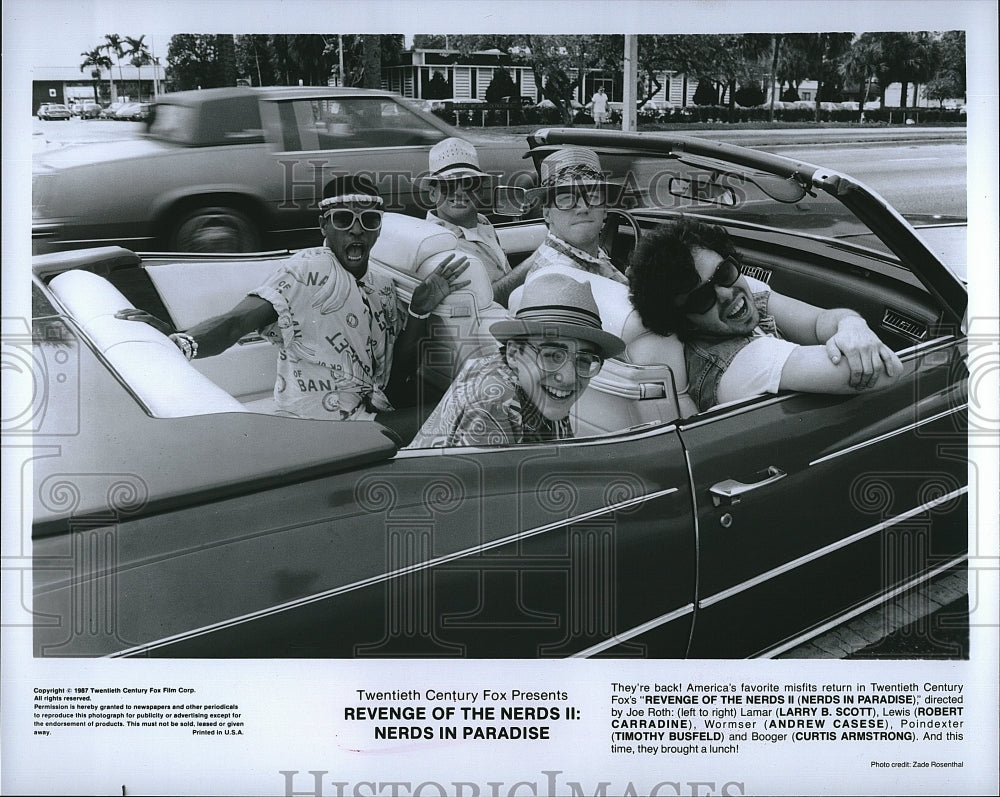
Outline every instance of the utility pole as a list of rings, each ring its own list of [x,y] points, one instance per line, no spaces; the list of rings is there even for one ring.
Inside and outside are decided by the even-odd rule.
[[[637,128],[637,77],[638,43],[637,35],[624,35],[624,68],[623,91],[622,126],[623,132],[635,132]]]
[[[344,86],[344,68],[343,45],[343,39],[342,34],[338,34],[338,47],[339,85]]]

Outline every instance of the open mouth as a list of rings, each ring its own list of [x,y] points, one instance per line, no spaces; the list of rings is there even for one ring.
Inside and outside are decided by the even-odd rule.
[[[573,396],[575,392],[575,390],[552,387],[543,384],[541,387],[544,393],[551,398],[557,401],[565,401]]]
[[[362,243],[349,243],[345,250],[345,254],[349,262],[356,263],[360,262],[364,259],[368,252],[368,247]]]
[[[731,306],[729,310],[725,315],[725,319],[732,321],[742,320],[749,313],[749,306],[745,296],[741,295]]]

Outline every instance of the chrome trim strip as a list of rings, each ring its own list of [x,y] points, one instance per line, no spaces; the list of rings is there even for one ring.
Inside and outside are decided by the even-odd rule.
[[[890,520],[879,523],[770,570],[699,601],[699,608],[707,608],[740,593],[845,547],[873,534],[880,532],[916,515],[940,505],[968,492],[968,485],[894,517]]]
[[[676,431],[678,420],[660,423],[655,421],[648,422],[626,429],[610,432],[606,435],[581,438],[573,438],[547,443],[523,444],[493,447],[461,446],[421,448],[402,448],[397,451],[395,458],[404,459],[422,456],[435,456],[506,453],[512,451],[537,451],[547,446],[558,444],[558,448],[623,444]]]
[[[506,545],[510,543],[598,517],[605,514],[622,510],[678,492],[679,488],[674,487],[639,496],[569,518],[517,533],[486,543],[434,558],[412,565],[318,593],[185,632],[108,654],[106,658],[115,658],[133,655],[156,649],[177,641],[196,637],[310,604],[409,574],[417,572]]]
[[[694,606],[692,602],[664,615],[641,624],[625,632],[618,634],[604,641],[569,656],[569,658],[585,658],[595,655],[611,648],[618,644],[626,642],[646,632],[694,612]]]
[[[967,408],[968,402],[941,412],[935,415],[856,444],[849,447],[824,456],[809,463],[810,467],[857,451],[899,435],[913,430],[958,412]]]
[[[881,595],[868,601],[864,604],[832,619],[812,630],[759,654],[756,658],[772,658],[843,624],[865,612],[882,604],[902,593],[918,585],[934,578],[947,570],[968,559],[968,554],[958,557],[932,570]]]

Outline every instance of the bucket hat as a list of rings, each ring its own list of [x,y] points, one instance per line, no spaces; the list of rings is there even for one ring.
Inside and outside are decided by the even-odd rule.
[[[534,202],[545,198],[552,189],[572,185],[587,186],[598,185],[618,187],[607,179],[602,170],[598,155],[591,150],[582,147],[568,146],[554,151],[541,161],[539,187],[527,190],[527,201]]]
[[[527,336],[562,337],[596,343],[605,359],[623,352],[626,344],[618,337],[602,329],[600,314],[589,283],[578,281],[563,273],[548,273],[548,269],[541,269],[528,277],[524,285],[520,305],[514,317],[491,325],[490,333],[500,341]]]

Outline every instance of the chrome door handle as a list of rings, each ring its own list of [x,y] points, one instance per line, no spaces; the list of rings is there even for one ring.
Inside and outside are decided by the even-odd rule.
[[[739,503],[743,494],[776,482],[786,477],[788,474],[775,466],[769,466],[764,472],[767,476],[760,481],[748,484],[731,479],[721,481],[712,486],[709,491],[712,496],[713,504],[718,507],[723,504],[734,505]]]

